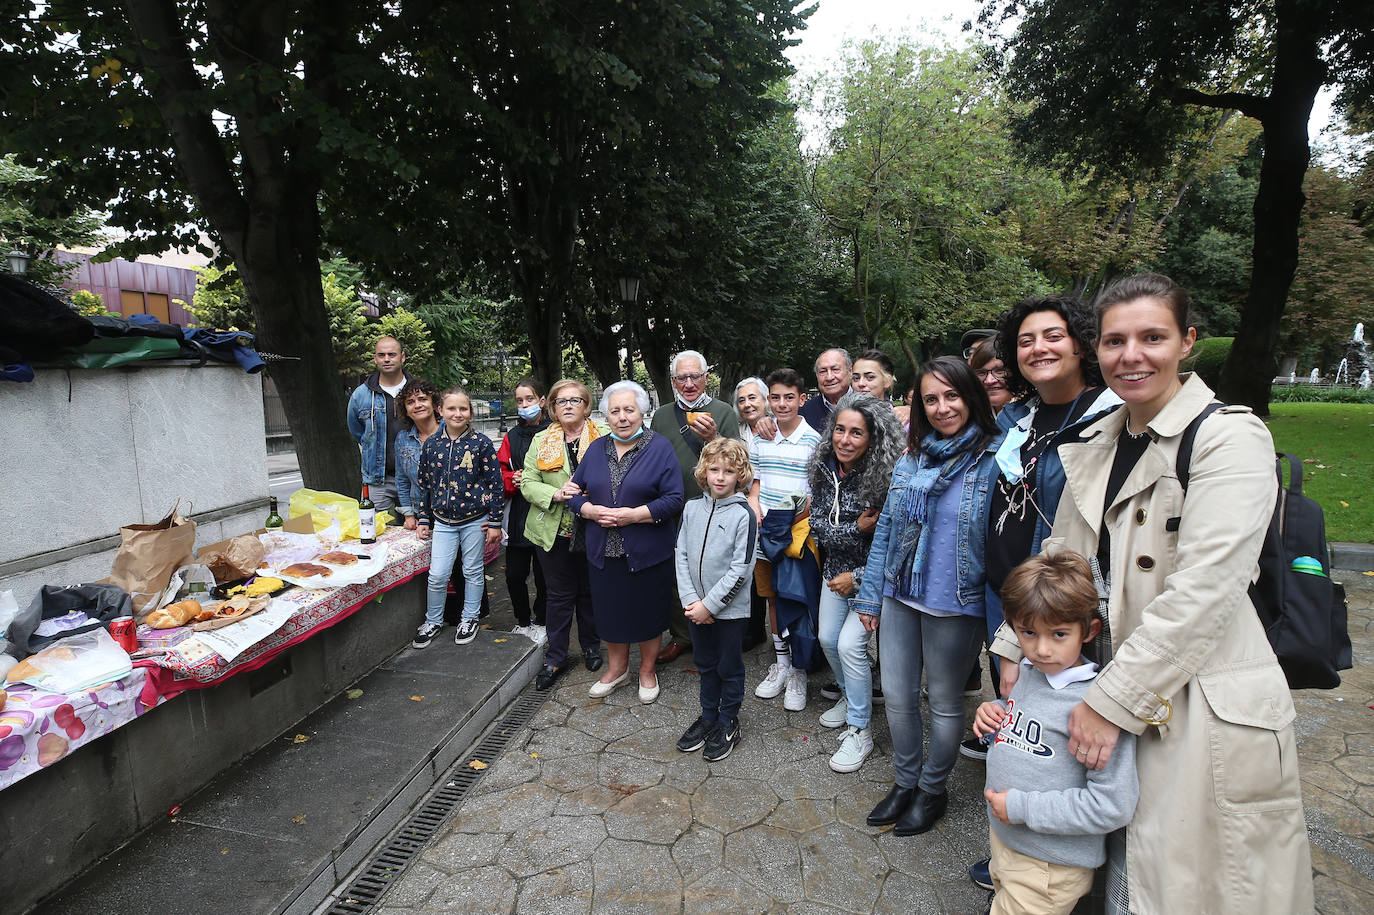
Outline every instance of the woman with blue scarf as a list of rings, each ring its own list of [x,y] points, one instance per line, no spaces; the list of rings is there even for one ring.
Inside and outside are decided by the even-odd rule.
[[[996,473],[995,452],[1000,436],[987,395],[972,369],[956,357],[939,357],[923,365],[916,379],[918,409],[912,411],[907,453],[897,462],[854,605],[869,630],[882,626],[880,645],[881,681],[893,747],[895,785],[866,819],[871,826],[895,824],[894,835],[924,834],[944,815],[947,804],[946,781],[956,759],[964,723],[963,688],[973,660],[985,636],[984,553],[991,486]],[[922,671],[926,677],[932,719],[929,756],[923,757],[923,722],[920,709]]]

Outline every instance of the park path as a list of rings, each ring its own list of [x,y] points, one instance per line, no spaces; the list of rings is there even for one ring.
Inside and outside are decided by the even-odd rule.
[[[825,765],[838,737],[815,723],[825,704],[814,691],[807,711],[793,714],[749,694],[741,714],[743,740],[729,758],[714,765],[675,750],[674,741],[697,714],[697,680],[686,657],[661,671],[662,694],[656,704],[640,705],[632,688],[622,688],[605,701],[586,697],[594,676],[581,669],[562,680],[527,728],[489,770],[434,842],[381,901],[384,912],[657,913],[974,913],[984,911],[988,897],[965,877],[966,866],[987,852],[981,764],[961,757],[950,779],[950,811],[930,834],[905,839],[865,825],[864,816],[889,787],[890,743],[881,713],[874,720],[878,749],[859,773],[839,776]],[[1357,664],[1339,690],[1298,693],[1299,746],[1320,913],[1374,911],[1374,710],[1374,577],[1340,573],[1351,588],[1351,625]],[[763,675],[767,652],[749,654],[750,688]]]

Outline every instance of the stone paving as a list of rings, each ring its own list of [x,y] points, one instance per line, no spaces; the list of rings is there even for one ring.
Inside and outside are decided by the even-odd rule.
[[[838,734],[819,727],[817,717],[826,706],[813,675],[810,706],[798,714],[751,695],[770,658],[758,649],[749,655],[749,692],[741,714],[742,742],[728,759],[713,764],[675,749],[675,740],[698,713],[696,676],[687,657],[659,671],[663,691],[657,703],[641,705],[631,684],[602,701],[586,696],[594,676],[581,669],[563,678],[537,716],[485,776],[432,844],[381,901],[385,912],[656,913],[822,913],[835,912],[974,913],[985,911],[988,896],[966,879],[965,868],[987,852],[981,764],[961,757],[950,779],[950,811],[930,834],[904,839],[866,825],[863,818],[891,784],[890,740],[880,711],[873,724],[878,749],[858,773],[834,774],[825,762],[838,745]],[[1374,577],[1340,573],[1351,590],[1351,633],[1356,643],[1356,666],[1339,690],[1298,693],[1300,754],[1320,913],[1374,911],[1374,696]]]

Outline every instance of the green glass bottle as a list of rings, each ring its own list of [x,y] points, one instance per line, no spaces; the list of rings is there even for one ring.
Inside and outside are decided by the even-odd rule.
[[[376,511],[374,503],[370,500],[368,486],[364,485],[359,505],[360,543],[365,544],[372,544],[376,542]]]
[[[269,497],[269,513],[264,525],[267,530],[283,528],[284,524],[284,519],[279,515],[278,505],[278,501],[276,497]]]

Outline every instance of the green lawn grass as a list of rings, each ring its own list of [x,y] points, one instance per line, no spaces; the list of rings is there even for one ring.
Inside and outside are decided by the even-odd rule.
[[[1273,403],[1267,423],[1278,451],[1292,453],[1303,459],[1304,493],[1321,503],[1325,514],[1328,540],[1336,541],[1374,542],[1374,405],[1326,403]]]

